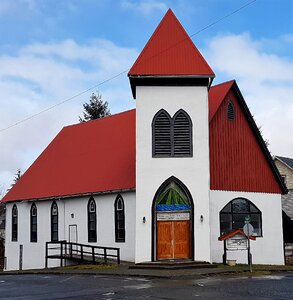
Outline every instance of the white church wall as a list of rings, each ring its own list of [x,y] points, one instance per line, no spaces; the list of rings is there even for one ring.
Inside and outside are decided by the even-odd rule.
[[[27,201],[25,202],[16,202],[18,213],[18,237],[17,241],[11,241],[12,233],[11,234],[12,227],[11,223],[12,217],[11,211],[14,203],[6,203],[6,238],[5,246],[6,270],[18,270],[20,267],[19,263],[20,251],[20,244],[23,248],[22,267],[24,269],[43,268],[45,265],[45,242],[50,240],[51,238],[50,216],[51,202],[48,201],[36,202],[38,214],[38,242],[30,242],[30,211],[32,203]],[[57,261],[51,261],[50,264],[51,267],[59,265]]]
[[[220,218],[219,214],[226,204],[235,198],[242,197],[252,202],[261,211],[262,217],[262,237],[256,237],[256,241],[250,241],[253,264],[269,264],[284,265],[284,263],[282,221],[281,194],[252,193],[242,192],[218,191],[210,191],[210,205],[211,243],[211,250],[212,262],[222,263],[223,247],[223,241],[217,241],[220,234]],[[238,263],[243,263],[247,264],[247,251],[227,251],[227,259],[236,259]]]
[[[121,260],[134,261],[135,235],[135,192],[121,193],[125,206],[125,228],[126,234],[125,243],[115,243],[115,236],[114,209],[114,204],[117,194],[107,194],[94,197],[97,208],[97,243],[88,243],[87,214],[87,206],[89,197],[67,199],[65,200],[57,200],[58,212],[59,240],[69,240],[69,225],[77,225],[78,243],[120,248]],[[18,241],[11,242],[11,233],[12,227],[11,220],[13,203],[6,203],[6,242],[5,246],[6,266],[6,270],[19,270],[19,249],[21,244],[23,247],[22,269],[28,269],[45,268],[45,243],[51,240],[51,206],[53,201],[42,200],[36,202],[38,216],[37,221],[37,242],[30,242],[30,209],[33,202],[25,201],[16,203],[18,211]],[[60,260],[51,260],[50,258],[48,267],[60,266]]]
[[[125,242],[115,242],[115,226],[114,203],[118,194],[114,193],[110,194],[95,196],[94,197],[96,203],[97,217],[97,243],[88,243],[87,203],[88,204],[89,197],[85,197],[76,202],[76,199],[69,200],[63,200],[66,208],[65,220],[65,239],[69,241],[69,225],[77,225],[78,243],[120,248],[121,260],[134,261],[135,235],[135,192],[128,192],[126,193],[120,193],[124,201],[125,209]]]
[[[194,231],[195,239],[194,256],[196,260],[210,261],[209,201],[209,173],[208,114],[207,87],[147,87],[137,86],[136,91],[136,185],[137,208],[136,213],[137,217],[136,224],[136,263],[147,261],[151,261],[152,241],[151,243],[152,229],[151,208],[155,193],[162,183],[171,176],[175,176],[186,185],[192,195],[194,203]],[[166,110],[172,117],[179,109],[183,109],[188,113],[192,120],[193,126],[193,157],[171,158],[152,158],[152,128],[151,126],[154,115],[162,108]],[[204,222],[200,222],[200,215],[204,216]],[[146,217],[146,222],[143,224],[143,217]]]

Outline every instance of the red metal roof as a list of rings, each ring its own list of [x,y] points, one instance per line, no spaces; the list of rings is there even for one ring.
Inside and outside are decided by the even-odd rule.
[[[31,166],[23,175],[17,183],[6,195],[2,201],[5,202],[19,200],[37,199],[81,194],[135,188],[135,110],[129,111],[100,119],[63,128],[61,131]]]
[[[225,97],[235,82],[235,80],[231,80],[231,81],[226,82],[213,86],[209,91],[209,121],[211,121],[222,102]]]
[[[127,75],[129,76],[142,75],[160,75],[164,76],[171,75],[196,75],[214,77],[214,73],[194,44],[174,14],[171,9],[169,9],[151,37]]]
[[[287,193],[287,190],[274,163],[268,150],[238,87],[236,82],[232,81],[214,87],[209,94],[210,120],[209,130],[210,160],[210,189],[217,190],[270,193]],[[232,122],[227,120],[227,107],[229,102],[233,103],[235,110],[235,118]]]
[[[3,202],[34,199],[44,199],[54,197],[63,197],[93,193],[115,191],[135,188],[135,171],[136,167],[135,148],[135,109],[126,112],[88,122],[65,127],[61,131],[3,199]],[[211,189],[226,189],[227,183],[221,181],[224,165],[219,168],[214,166],[213,161],[221,162],[226,161],[229,168],[229,174],[235,176],[235,166],[240,165],[250,166],[249,161],[241,162],[240,151],[235,151],[233,155],[220,149],[223,139],[219,136],[219,142],[210,144],[211,178]],[[217,114],[228,95],[236,84],[233,80],[210,88],[209,92],[210,128],[210,134],[215,135],[221,135],[223,130],[218,123],[212,120],[216,119]],[[264,154],[258,149],[258,159],[266,168],[266,172],[277,172],[267,164]],[[269,181],[277,185],[275,192],[279,192],[278,183],[281,187],[281,180],[272,175]],[[236,190],[246,190],[234,180],[238,185]],[[228,165],[234,155],[236,160],[233,164]],[[264,175],[262,174],[253,181],[258,186],[257,180]],[[219,183],[215,182],[214,177],[221,178]],[[217,155],[226,157],[219,159],[214,159]],[[253,167],[248,173],[253,175]],[[230,190],[235,190],[233,185]],[[213,137],[209,140],[214,141]]]

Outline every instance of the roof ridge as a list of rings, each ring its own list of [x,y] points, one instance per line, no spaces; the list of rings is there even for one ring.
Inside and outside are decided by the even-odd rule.
[[[124,111],[116,113],[112,115],[113,114],[104,117],[91,120],[84,122],[73,124],[68,125],[63,127],[63,129],[69,128],[70,127],[79,126],[91,123],[96,122],[113,117],[114,117],[131,112],[131,111],[135,111],[136,109],[134,108],[132,109],[131,109]]]
[[[155,36],[155,34],[159,29],[162,25],[163,21],[168,13],[171,12],[173,13],[171,9],[169,8],[164,16],[161,20],[159,24],[155,29],[155,31],[154,31],[149,39],[146,44],[145,44],[140,52],[140,53],[136,60],[130,69],[128,73],[128,77],[130,74],[131,69],[133,69],[139,62],[139,58],[143,55],[141,54],[145,51],[144,50],[148,48]]]
[[[234,83],[237,81],[234,79],[230,80],[214,85],[212,85],[211,88],[220,86],[226,84],[234,82],[232,83]]]
[[[174,19],[178,24],[186,35],[186,37],[185,38],[181,40],[177,43],[172,46],[174,46],[186,40],[190,43],[193,48],[198,52],[199,56],[199,57],[202,61],[203,62],[208,65],[208,66],[212,72],[215,78],[215,74],[201,53],[195,45],[190,36],[185,29],[176,16],[173,11],[169,8],[170,12],[171,12]]]

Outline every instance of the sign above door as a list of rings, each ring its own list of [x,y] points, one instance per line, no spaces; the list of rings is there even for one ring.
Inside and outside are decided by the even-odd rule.
[[[190,220],[190,213],[188,212],[182,212],[180,213],[157,213],[157,221],[175,221]]]

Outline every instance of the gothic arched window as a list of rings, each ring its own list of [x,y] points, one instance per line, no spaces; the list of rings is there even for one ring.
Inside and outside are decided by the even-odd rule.
[[[54,201],[51,206],[51,241],[58,241],[58,207],[56,202]]]
[[[227,118],[228,120],[233,121],[235,118],[235,109],[234,105],[230,100],[227,106]]]
[[[31,206],[30,215],[30,241],[33,242],[37,242],[37,208],[34,202]]]
[[[153,141],[152,139],[153,147],[153,157],[187,157],[192,156],[192,122],[189,116],[183,109],[178,110],[172,119],[170,116],[165,110],[161,109],[155,116],[152,123]]]
[[[164,110],[162,108],[155,116],[152,123],[153,137],[153,156],[156,156],[167,157],[171,156],[171,118],[169,114]]]
[[[97,242],[97,236],[96,213],[96,205],[95,201],[93,197],[92,196],[89,200],[88,205],[88,242]]]
[[[16,204],[14,204],[12,208],[12,241],[17,241],[18,237],[18,212]]]
[[[192,124],[191,120],[189,116],[185,111],[181,110],[179,110],[174,116],[172,120],[173,122],[173,155],[176,156],[191,156],[192,154]]]
[[[115,241],[118,242],[125,242],[125,210],[124,203],[123,199],[121,195],[118,195],[115,201],[114,207],[115,209]]]

